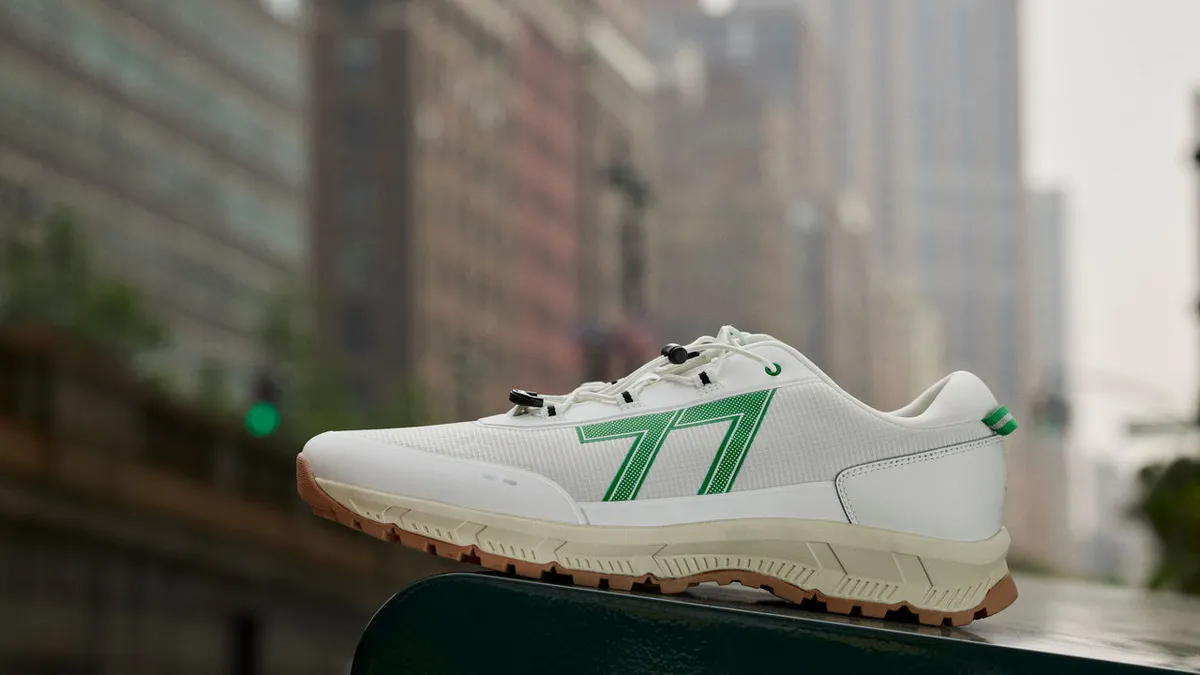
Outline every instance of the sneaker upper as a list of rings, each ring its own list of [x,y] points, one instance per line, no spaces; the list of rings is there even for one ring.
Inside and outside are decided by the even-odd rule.
[[[317,478],[379,491],[518,516],[580,523],[656,525],[737,517],[802,517],[855,522],[855,512],[877,512],[878,526],[905,525],[905,518],[947,520],[938,510],[984,499],[968,526],[937,524],[924,528],[929,534],[968,538],[988,536],[998,528],[1003,495],[1003,454],[996,428],[982,421],[998,410],[997,400],[977,376],[960,371],[945,377],[899,411],[879,412],[848,394],[795,349],[767,335],[744,333],[728,326],[716,334],[676,348],[674,361],[663,355],[616,383],[589,383],[562,397],[517,393],[517,404],[505,413],[469,422],[409,428],[330,432],[314,438],[303,449]]]

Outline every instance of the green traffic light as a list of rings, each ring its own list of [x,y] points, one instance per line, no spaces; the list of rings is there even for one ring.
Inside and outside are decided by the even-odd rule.
[[[276,431],[280,425],[280,414],[277,407],[269,403],[260,402],[253,405],[246,413],[244,422],[247,430],[252,436],[261,437],[268,436]]]

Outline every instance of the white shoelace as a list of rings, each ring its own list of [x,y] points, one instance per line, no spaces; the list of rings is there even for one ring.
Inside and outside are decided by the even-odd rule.
[[[541,396],[546,405],[554,405],[558,413],[565,412],[574,402],[593,401],[618,405],[625,403],[622,394],[626,392],[635,397],[645,388],[656,382],[669,381],[687,384],[695,383],[693,378],[682,374],[702,366],[711,366],[704,369],[713,378],[718,378],[722,365],[730,355],[739,354],[760,362],[769,373],[779,367],[769,359],[739,344],[742,333],[732,326],[723,326],[716,337],[704,336],[689,344],[682,346],[690,353],[699,354],[681,364],[672,363],[665,355],[655,358],[616,382],[586,382],[564,396]],[[770,344],[787,348],[784,344],[774,340],[764,340],[753,343],[757,346]]]

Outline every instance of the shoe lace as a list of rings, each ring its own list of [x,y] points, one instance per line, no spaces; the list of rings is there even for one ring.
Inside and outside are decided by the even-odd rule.
[[[774,368],[776,364],[766,357],[743,346],[742,339],[743,333],[732,326],[723,326],[716,336],[704,336],[682,347],[687,350],[689,358],[682,363],[673,363],[666,355],[657,357],[615,382],[585,382],[568,394],[540,396],[545,404],[554,406],[558,412],[564,412],[577,402],[591,401],[619,405],[627,403],[621,394],[627,392],[632,396],[637,396],[646,388],[657,382],[668,381],[691,384],[693,379],[683,374],[703,365],[713,378],[718,377],[723,364],[733,355],[741,355],[760,362],[768,369]],[[755,341],[755,346],[770,344],[785,346],[772,338]]]

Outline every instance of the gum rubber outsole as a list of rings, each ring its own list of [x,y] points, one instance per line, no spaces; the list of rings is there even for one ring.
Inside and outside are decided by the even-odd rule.
[[[967,610],[948,612],[917,608],[906,602],[888,604],[830,597],[816,591],[803,589],[775,577],[744,570],[707,572],[679,578],[659,578],[650,574],[635,576],[591,572],[568,569],[555,563],[539,564],[481,551],[475,546],[460,546],[404,530],[393,524],[377,522],[354,513],[334,500],[318,484],[306,457],[297,455],[297,486],[299,495],[310,507],[314,514],[377,538],[459,562],[473,563],[489,569],[536,580],[550,579],[587,587],[626,591],[646,591],[675,594],[702,583],[713,582],[723,585],[735,582],[750,588],[760,588],[806,609],[851,616],[859,616],[935,626],[964,626],[975,620],[991,616],[1010,606],[1017,598],[1017,589],[1011,574],[1007,574],[988,591],[980,604]]]

